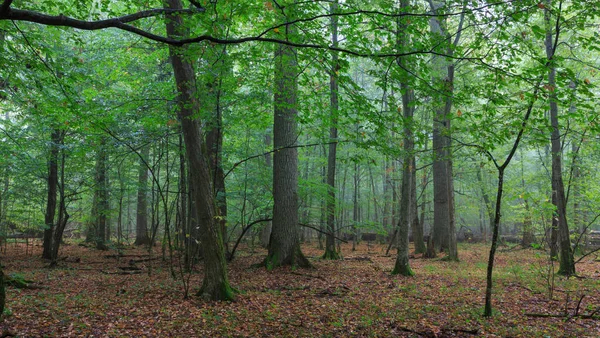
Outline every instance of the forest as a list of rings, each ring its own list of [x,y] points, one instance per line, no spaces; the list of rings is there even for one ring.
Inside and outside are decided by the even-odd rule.
[[[600,182],[598,174],[600,123],[597,110],[600,72],[600,8],[595,0],[175,0],[152,1],[76,0],[0,0],[0,337],[298,337],[600,337]]]

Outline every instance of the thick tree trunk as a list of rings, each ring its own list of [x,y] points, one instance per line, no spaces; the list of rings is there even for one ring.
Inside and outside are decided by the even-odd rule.
[[[234,300],[234,291],[229,284],[221,230],[215,219],[216,214],[214,196],[208,159],[203,150],[203,140],[200,123],[197,119],[199,104],[196,93],[195,82],[195,74],[191,64],[183,54],[184,50],[170,46],[170,54],[178,93],[179,111],[183,135],[190,172],[190,185],[192,189],[200,230],[200,239],[204,263],[204,274],[203,283],[198,295],[206,300]],[[178,16],[169,16],[167,22],[167,33],[169,37],[181,36],[182,26],[182,19]],[[167,0],[170,9],[182,9],[181,0]]]
[[[338,116],[339,102],[338,93],[339,89],[338,80],[339,65],[337,52],[332,52],[332,68],[330,71],[330,118],[329,143],[327,166],[327,177],[326,181],[328,188],[327,204],[326,208],[327,212],[327,232],[324,259],[337,259],[341,258],[336,249],[335,242],[335,233],[336,229],[335,222],[335,208],[336,204],[335,185],[336,163],[337,154],[338,122]],[[332,46],[338,47],[338,19],[336,15],[331,18],[332,40]],[[330,3],[330,13],[336,13],[338,6],[337,1]]]
[[[150,238],[148,234],[148,208],[147,199],[148,169],[147,165],[149,157],[149,146],[146,145],[142,147],[139,160],[138,179],[137,201],[136,216],[136,234],[135,245],[150,245]]]
[[[433,241],[436,251],[448,250],[448,246],[450,215],[449,189],[448,180],[450,174],[448,166],[449,153],[448,152],[449,120],[445,113],[445,106],[438,102],[435,112],[433,126],[433,150],[434,154],[433,169],[434,210],[433,231]],[[440,88],[448,75],[445,60],[439,56],[432,56],[432,62],[434,69],[434,73],[432,79],[433,84],[436,88]],[[441,22],[437,17],[431,17],[430,24],[432,33],[442,35]],[[439,97],[434,100],[443,102],[443,97]]]
[[[553,201],[555,202],[555,217],[558,223],[558,236],[560,265],[558,273],[566,276],[575,275],[575,267],[571,245],[570,237],[566,214],[566,200],[563,180],[562,177],[562,151],[559,126],[557,96],[555,91],[556,85],[556,67],[554,63],[554,55],[555,51],[554,40],[554,35],[552,31],[551,16],[552,0],[546,0],[545,14],[546,30],[546,37],[545,41],[546,49],[546,55],[549,62],[548,77],[548,86],[550,89],[549,97],[550,101],[550,120],[552,129],[551,138],[552,178]]]
[[[43,241],[43,249],[42,258],[47,259],[52,259],[52,251],[55,225],[54,223],[56,211],[58,182],[58,161],[59,147],[62,142],[63,134],[60,130],[54,129],[51,135],[50,149],[48,166],[47,189],[47,199],[45,217],[45,223],[46,227],[44,232]]]
[[[452,169],[450,112],[452,105],[454,66],[446,61],[444,57],[435,54],[432,59],[433,69],[432,83],[445,95],[434,98],[438,103],[435,109],[433,136],[434,161],[433,165],[434,197],[434,220],[433,241],[437,249],[447,251],[447,260],[458,260],[454,214],[453,170]],[[445,39],[449,41],[450,37],[443,18],[433,16],[430,20],[430,27],[431,31],[437,39]],[[443,3],[432,1],[432,13],[436,14]],[[444,52],[452,55],[453,48],[449,47]],[[458,43],[458,35],[454,43]]]
[[[279,44],[275,46],[275,71],[273,140],[276,151],[273,157],[273,196],[274,202],[272,228],[268,255],[265,262],[268,270],[284,265],[311,267],[310,263],[300,250],[298,208],[298,155],[296,146],[297,132],[297,82],[298,68],[295,49],[293,47]],[[287,25],[285,29],[286,36],[295,35],[295,30],[292,25]]]

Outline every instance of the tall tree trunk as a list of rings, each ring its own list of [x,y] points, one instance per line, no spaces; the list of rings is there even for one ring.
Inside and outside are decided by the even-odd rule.
[[[410,66],[405,57],[401,57],[396,60],[401,71],[400,85],[402,94],[402,110],[403,114],[402,118],[404,135],[403,142],[403,147],[404,159],[402,169],[401,197],[400,206],[400,216],[397,233],[397,254],[395,266],[391,274],[398,274],[406,276],[414,275],[409,263],[409,233],[410,225],[414,215],[413,205],[416,194],[413,194],[413,186],[415,186],[415,163],[413,131],[414,103],[415,99],[413,90],[409,83],[409,77],[407,73],[403,71]],[[396,34],[397,42],[397,48],[399,52],[406,52],[410,44],[410,39],[406,31],[406,24],[401,16],[397,18],[397,30]],[[405,12],[409,5],[409,0],[400,0],[400,14]]]
[[[54,223],[55,219],[57,200],[58,176],[58,161],[59,147],[62,142],[62,133],[59,129],[54,129],[51,135],[51,139],[48,163],[47,192],[47,196],[45,218],[45,227],[43,239],[43,249],[42,258],[47,259],[52,259],[53,236],[55,225]]]
[[[268,270],[284,265],[310,267],[311,265],[301,251],[299,239],[298,190],[298,155],[296,146],[297,132],[297,81],[298,69],[295,48],[278,43],[275,47],[274,116],[273,133],[274,148],[278,149],[273,155],[273,200],[274,198],[272,229],[268,255],[265,261]],[[296,34],[294,25],[286,25],[285,30],[286,39]]]
[[[339,65],[337,52],[332,52],[332,67],[330,70],[330,117],[329,144],[327,164],[327,182],[328,190],[326,211],[327,209],[327,232],[324,259],[337,259],[341,258],[336,249],[335,242],[335,233],[336,229],[335,222],[335,208],[336,204],[335,187],[336,161],[337,156],[338,124],[338,120],[339,100],[338,96],[339,88],[338,81]],[[338,46],[338,20],[337,16],[331,16],[331,28],[332,32],[331,39],[333,48]],[[336,0],[330,4],[330,13],[333,14],[338,10],[338,2]]]
[[[447,251],[447,260],[458,260],[454,214],[453,171],[452,167],[450,111],[453,103],[452,97],[453,91],[454,65],[447,62],[444,57],[435,54],[432,59],[433,69],[432,83],[443,94],[435,98],[438,103],[435,109],[433,140],[434,162],[433,166],[434,194],[434,220],[433,241],[437,249]],[[432,16],[430,20],[430,29],[436,39],[450,41],[451,37],[448,33],[444,17]],[[454,46],[449,46],[442,52],[452,55],[454,47],[458,44],[463,18],[463,14],[454,42]],[[437,15],[444,2],[430,1],[432,14]]]
[[[190,169],[190,186],[194,196],[195,207],[198,218],[201,247],[204,260],[204,274],[203,283],[198,295],[205,300],[234,300],[234,292],[229,283],[221,229],[215,221],[216,213],[215,209],[214,192],[211,181],[210,168],[207,156],[203,150],[203,140],[201,126],[197,118],[199,105],[196,94],[194,69],[185,56],[185,48],[178,48],[171,46],[169,50],[175,77],[176,86],[178,93],[179,112],[188,163]],[[183,36],[183,19],[178,15],[170,15],[167,19],[166,27],[168,37],[175,38]],[[167,0],[170,9],[182,9],[182,4],[180,0]]]
[[[227,55],[226,46],[217,46],[209,49],[210,53],[205,53],[205,59],[208,58],[211,65],[215,69],[207,71],[209,77],[207,85],[211,89],[206,100],[210,105],[207,110],[213,112],[211,119],[207,125],[206,144],[211,166],[211,172],[213,180],[217,215],[218,217],[217,221],[223,234],[224,248],[227,255],[227,205],[225,179],[222,163],[223,135],[223,106],[222,102],[223,90],[223,78],[231,72],[231,66]],[[217,26],[223,26],[223,24]]]
[[[553,201],[555,202],[555,213],[554,217],[558,223],[558,236],[560,265],[558,273],[566,276],[575,275],[575,267],[571,245],[570,237],[566,214],[566,201],[564,185],[562,177],[562,148],[560,136],[560,130],[558,118],[558,108],[556,90],[556,67],[554,58],[555,50],[554,37],[558,38],[559,31],[553,32],[551,17],[552,0],[546,0],[545,12],[546,34],[545,40],[546,54],[548,61],[548,82],[550,106],[550,119],[552,131],[551,136],[552,178]]]
[[[149,145],[144,145],[141,150],[139,161],[138,178],[137,203],[136,214],[136,234],[135,245],[150,245],[150,238],[148,235],[148,220],[147,213],[148,215],[147,193],[148,169],[147,165],[149,158]]]
[[[260,232],[260,243],[264,248],[268,248],[269,244],[272,227],[272,221],[267,221],[264,225]],[[270,152],[266,152],[264,157],[267,170],[272,170],[272,155]],[[270,149],[272,145],[272,138],[270,133],[266,133],[264,136],[264,142],[267,149]]]
[[[354,172],[353,181],[354,185],[353,194],[353,211],[352,228],[353,236],[352,251],[356,251],[356,246],[359,240],[358,235],[357,226],[360,221],[360,215],[359,196],[360,176],[359,171],[360,173],[360,167],[357,161],[354,164]]]
[[[524,213],[522,234],[521,247],[527,248],[531,246],[535,239],[534,237],[532,220],[531,213],[526,188],[524,174],[524,159],[521,155],[521,185],[523,190],[522,194],[522,198],[524,206]]]
[[[65,162],[66,156],[63,148],[61,151],[60,184],[59,187],[59,215],[58,219],[53,236],[53,241],[51,257],[51,266],[55,266],[57,263],[58,254],[59,250],[63,237],[64,230],[70,216],[67,212],[66,206],[65,193]]]
[[[100,250],[108,250],[107,243],[106,245],[107,240],[106,236],[107,218],[109,210],[108,205],[108,182],[107,177],[108,167],[107,169],[108,156],[106,147],[106,137],[102,136],[99,142],[97,153],[96,166],[96,174],[97,210],[95,222],[96,222],[96,231],[95,238],[96,248]]]
[[[412,217],[411,224],[413,239],[415,249],[414,254],[422,254],[426,252],[426,248],[424,240],[424,236],[423,221],[419,219],[418,201],[416,191],[417,191],[416,184],[417,179],[416,170],[415,170],[413,179],[411,182],[411,192],[410,190],[411,198],[411,213]],[[412,162],[416,166],[416,160]],[[425,196],[423,193],[423,200]],[[424,219],[424,214],[422,216]]]

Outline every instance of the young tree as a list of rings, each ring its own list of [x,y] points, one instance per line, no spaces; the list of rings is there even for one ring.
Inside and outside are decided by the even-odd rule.
[[[94,225],[95,234],[94,239],[97,249],[102,250],[107,250],[108,248],[107,244],[108,239],[106,235],[107,233],[109,206],[108,165],[108,155],[106,141],[106,136],[101,136],[96,152],[96,163],[95,182],[96,186],[95,190],[96,196],[96,204],[95,208],[96,212],[94,220]]]
[[[150,149],[149,145],[144,145],[140,152],[138,172],[137,202],[136,215],[136,238],[134,244],[137,245],[146,245],[150,244],[150,239],[148,235],[148,207],[147,203],[148,177],[148,172],[147,161],[149,157],[149,151]]]

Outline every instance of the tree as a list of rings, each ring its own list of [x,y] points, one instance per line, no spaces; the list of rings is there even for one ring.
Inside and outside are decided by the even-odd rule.
[[[325,252],[323,256],[324,259],[339,259],[340,256],[336,249],[335,242],[335,233],[336,229],[335,220],[336,194],[335,196],[335,180],[337,152],[338,128],[339,92],[338,77],[340,66],[338,63],[338,52],[332,52],[332,66],[330,70],[330,112],[329,145],[327,163],[327,177],[326,181],[328,188],[326,211],[327,232],[326,239]],[[338,46],[338,18],[332,15],[331,20],[331,40],[334,47]],[[330,13],[335,13],[338,8],[338,2],[335,1],[330,4]]]
[[[58,129],[52,130],[48,163],[47,190],[47,195],[45,219],[45,226],[43,242],[43,249],[42,258],[48,259],[52,259],[52,253],[53,243],[55,224],[54,224],[56,212],[58,181],[58,161],[59,147],[62,141],[64,134]]]
[[[414,125],[413,121],[415,105],[414,89],[409,85],[408,74],[402,71],[402,78],[400,84],[402,95],[402,109],[403,115],[401,119],[404,126],[403,148],[404,160],[402,166],[402,175],[400,209],[400,217],[398,225],[397,236],[398,251],[394,269],[391,274],[400,274],[406,276],[415,275],[409,264],[409,229],[415,213],[416,197],[416,174],[414,148],[414,140],[413,131]],[[400,51],[407,49],[410,43],[409,35],[406,29],[406,23],[400,20],[404,19],[398,18],[397,31],[397,44]],[[400,69],[405,70],[409,64],[405,58],[398,58],[397,63]],[[409,0],[402,0],[400,3],[400,13],[405,12],[409,5]]]
[[[148,219],[147,215],[148,211],[147,199],[148,169],[146,159],[148,159],[150,149],[148,145],[144,145],[141,150],[140,155],[138,173],[137,201],[136,216],[136,234],[135,245],[146,245],[150,244],[150,239],[148,235]]]
[[[450,111],[453,103],[452,98],[453,92],[455,67],[453,63],[449,63],[439,54],[432,57],[433,70],[432,83],[441,95],[436,93],[435,113],[433,131],[433,145],[434,157],[433,170],[434,192],[434,220],[433,241],[437,250],[446,249],[449,260],[458,260],[458,254],[456,244],[453,175],[451,147],[451,126]],[[463,13],[454,41],[450,45],[450,38],[444,16],[440,16],[446,2],[430,1],[431,12],[435,15],[430,18],[431,33],[440,41],[440,46],[448,45],[446,53],[451,56],[460,39],[464,17]]]
[[[96,185],[95,189],[96,199],[94,220],[94,241],[98,250],[108,250],[107,241],[108,241],[107,234],[109,206],[108,164],[107,142],[105,136],[101,136],[97,146],[96,155],[96,164],[95,181]]]
[[[178,94],[178,106],[189,169],[190,183],[200,228],[200,237],[202,254],[204,259],[204,276],[203,283],[198,295],[207,300],[234,300],[234,292],[229,283],[221,229],[215,221],[216,212],[213,187],[210,172],[210,167],[202,135],[202,128],[197,116],[200,108],[195,87],[195,74],[191,63],[185,56],[185,48],[170,47],[170,55],[175,77]],[[166,22],[167,34],[172,38],[184,36],[185,28],[182,18],[177,15],[169,15]],[[168,7],[176,11],[182,9],[182,4],[180,0],[168,0]]]
[[[268,254],[265,262],[268,270],[284,265],[307,267],[312,266],[301,251],[299,238],[298,197],[298,154],[296,146],[297,132],[297,84],[298,68],[296,50],[292,47],[278,43],[275,47],[274,103],[273,143],[276,150],[273,157],[273,200],[274,198],[272,229]],[[293,24],[288,24],[284,26],[286,39],[295,37],[296,31]],[[292,20],[289,16],[286,20]]]
[[[551,18],[552,14],[552,0],[545,0],[544,17],[546,29],[545,42],[548,72],[549,103],[550,107],[551,141],[552,177],[552,200],[555,207],[555,214],[552,218],[557,220],[560,265],[558,273],[564,275],[569,276],[575,274],[575,266],[573,256],[567,219],[566,201],[564,185],[562,177],[562,146],[558,116],[558,98],[556,94],[556,65],[557,61],[555,57],[560,32],[559,29],[560,26],[561,8],[558,7],[556,29],[553,33]]]

